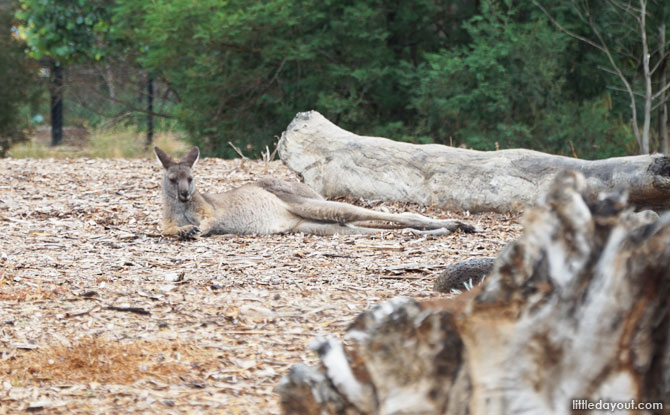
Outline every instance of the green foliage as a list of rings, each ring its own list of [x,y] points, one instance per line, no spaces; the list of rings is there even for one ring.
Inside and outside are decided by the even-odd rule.
[[[24,45],[16,38],[16,34],[12,31],[13,21],[13,10],[17,5],[13,2],[0,2],[0,85],[4,86],[0,88],[0,156],[4,156],[11,145],[26,139],[26,131],[30,123],[30,108],[35,105],[38,96],[37,81],[37,65],[23,53]]]
[[[114,2],[110,0],[81,0],[73,1],[45,0],[19,0],[21,4],[21,10],[17,12],[17,16],[23,23],[21,31],[29,47],[29,54],[36,59],[49,58],[59,63],[63,63],[85,59],[98,61],[103,58],[108,51],[109,40],[114,28],[110,25],[109,7]]]
[[[135,1],[119,0],[115,11],[114,26],[139,43],[138,61],[148,70],[160,76],[179,94],[180,102],[175,112],[193,138],[208,154],[235,156],[227,141],[231,141],[248,153],[257,154],[283,130],[296,112],[315,108],[340,126],[365,134],[378,134],[416,142],[456,143],[480,149],[527,147],[545,151],[589,157],[624,154],[629,133],[602,102],[610,102],[602,81],[583,93],[576,86],[583,80],[572,76],[575,54],[583,53],[576,41],[557,32],[534,7],[525,3],[483,1],[478,9],[475,2],[439,2],[424,0],[394,3],[380,0],[288,2],[284,0],[207,1],[173,0]]]
[[[415,0],[400,2],[381,0],[199,0],[105,0],[61,2],[54,0],[21,0],[23,30],[34,57],[49,57],[62,62],[108,60],[136,65],[166,85],[179,102],[166,108],[207,155],[236,157],[229,140],[249,155],[256,155],[275,140],[297,112],[315,109],[337,124],[361,134],[379,135],[420,143],[438,142],[488,150],[510,147],[524,147],[593,159],[628,153],[632,136],[626,124],[630,110],[624,98],[607,90],[611,76],[596,68],[607,63],[599,52],[559,32],[531,2],[504,0]],[[601,3],[595,1],[605,36],[623,47],[632,47],[640,41],[621,26]],[[568,2],[542,1],[567,28],[582,34],[587,30]],[[631,78],[639,69],[633,63],[627,69]]]
[[[417,128],[417,135],[434,137],[436,142],[447,144],[451,142],[482,150],[517,147],[533,148],[553,153],[573,155],[573,146],[580,157],[592,158],[625,154],[625,130],[609,118],[609,108],[598,104],[602,99],[580,100],[573,96],[567,77],[575,41],[556,31],[541,17],[526,22],[519,17],[522,7],[498,8],[492,3],[484,3],[483,13],[471,19],[464,25],[472,40],[468,45],[427,55],[418,75],[419,87],[412,103],[425,116]]]
[[[398,4],[380,1],[318,1],[288,2],[284,0],[230,2],[221,0],[193,1],[183,0],[140,2],[120,0],[115,22],[133,30],[132,35],[142,39],[145,54],[137,57],[144,67],[165,79],[181,98],[178,115],[192,135],[194,141],[211,154],[234,156],[227,142],[232,141],[246,151],[257,153],[274,140],[298,111],[316,109],[337,123],[360,132],[372,132],[392,123],[403,123],[411,119],[412,113],[405,108],[409,100],[411,85],[400,82],[406,68],[418,63],[424,50],[436,49],[442,37],[432,19],[440,16],[443,26],[451,26],[445,12],[434,1],[424,0]]]
[[[641,2],[628,2],[587,0],[578,2],[566,0],[532,0],[538,2],[565,27],[584,39],[590,39],[590,44],[581,40],[571,54],[572,66],[568,68],[568,79],[575,83],[574,96],[586,99],[604,95],[603,91],[608,90],[609,113],[625,121],[627,125],[621,124],[620,132],[631,135],[630,127],[633,123],[633,106],[637,113],[637,124],[641,129],[645,114],[644,109],[646,92],[643,59],[647,55],[652,73],[651,78],[652,96],[661,89],[663,68],[667,65],[667,55],[662,57],[663,51],[667,52],[670,45],[670,1],[646,1],[645,26],[645,42],[648,46],[648,51],[643,53],[640,13]],[[652,110],[650,117],[652,128],[652,151],[660,149],[657,142],[654,147],[653,138],[658,135],[659,116],[658,111]],[[625,144],[619,143],[621,148],[631,149],[638,146],[627,139]],[[634,93],[634,103],[620,75],[629,83]],[[661,47],[659,35],[662,31],[665,35],[665,45]],[[660,97],[656,96],[652,101],[652,107],[657,108]],[[611,58],[605,53],[602,47],[593,46],[605,44]],[[599,120],[594,120],[593,124],[597,124]]]

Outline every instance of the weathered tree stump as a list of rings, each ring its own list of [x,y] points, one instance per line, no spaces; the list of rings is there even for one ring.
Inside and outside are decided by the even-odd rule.
[[[668,413],[670,402],[670,212],[659,217],[631,214],[621,194],[604,194],[592,205],[585,196],[590,194],[583,176],[575,171],[560,174],[544,198],[524,215],[524,234],[504,249],[481,286],[452,298],[420,302],[400,297],[379,305],[359,315],[348,330],[346,348],[334,340],[316,340],[312,346],[322,360],[319,369],[298,364],[280,382],[281,403],[286,414],[450,414],[574,414],[574,400],[663,403],[666,409],[638,412],[650,414]]]
[[[585,176],[591,192],[612,191],[623,188],[629,192],[629,201],[634,207],[661,210],[670,209],[670,158],[660,155],[625,157],[594,161],[576,159],[520,149],[484,152],[438,145],[417,145],[389,140],[384,138],[359,136],[338,127],[316,112],[298,113],[283,134],[278,145],[279,155],[288,167],[301,174],[307,184],[326,198],[349,197],[377,200],[412,202],[435,205],[448,209],[477,211],[518,211],[535,204],[542,193],[546,192],[556,173],[567,169],[579,171]]]

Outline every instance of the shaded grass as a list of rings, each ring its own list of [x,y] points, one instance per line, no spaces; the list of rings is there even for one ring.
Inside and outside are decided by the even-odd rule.
[[[162,131],[155,134],[152,146],[146,146],[146,137],[132,128],[114,127],[116,128],[95,129],[89,132],[83,128],[65,131],[62,145],[55,147],[50,145],[50,135],[47,131],[32,137],[29,141],[15,145],[8,151],[7,156],[14,158],[74,158],[78,157],[99,158],[140,158],[153,157],[153,145],[157,145],[172,154],[185,152],[189,145],[180,139],[178,133],[173,130]]]

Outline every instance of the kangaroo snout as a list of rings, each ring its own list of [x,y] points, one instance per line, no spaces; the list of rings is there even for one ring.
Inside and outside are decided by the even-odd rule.
[[[178,195],[180,201],[185,202],[189,201],[191,199],[191,195],[188,189],[185,190],[181,189],[180,188]]]

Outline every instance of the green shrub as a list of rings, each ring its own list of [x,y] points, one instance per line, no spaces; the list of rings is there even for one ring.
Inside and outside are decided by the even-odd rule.
[[[38,67],[36,62],[28,57],[24,52],[25,47],[16,35],[13,18],[17,5],[14,1],[0,2],[0,86],[0,137],[0,157],[5,155],[9,148],[14,144],[26,139],[31,122],[31,113],[30,108],[35,105],[39,95],[38,74]]]

